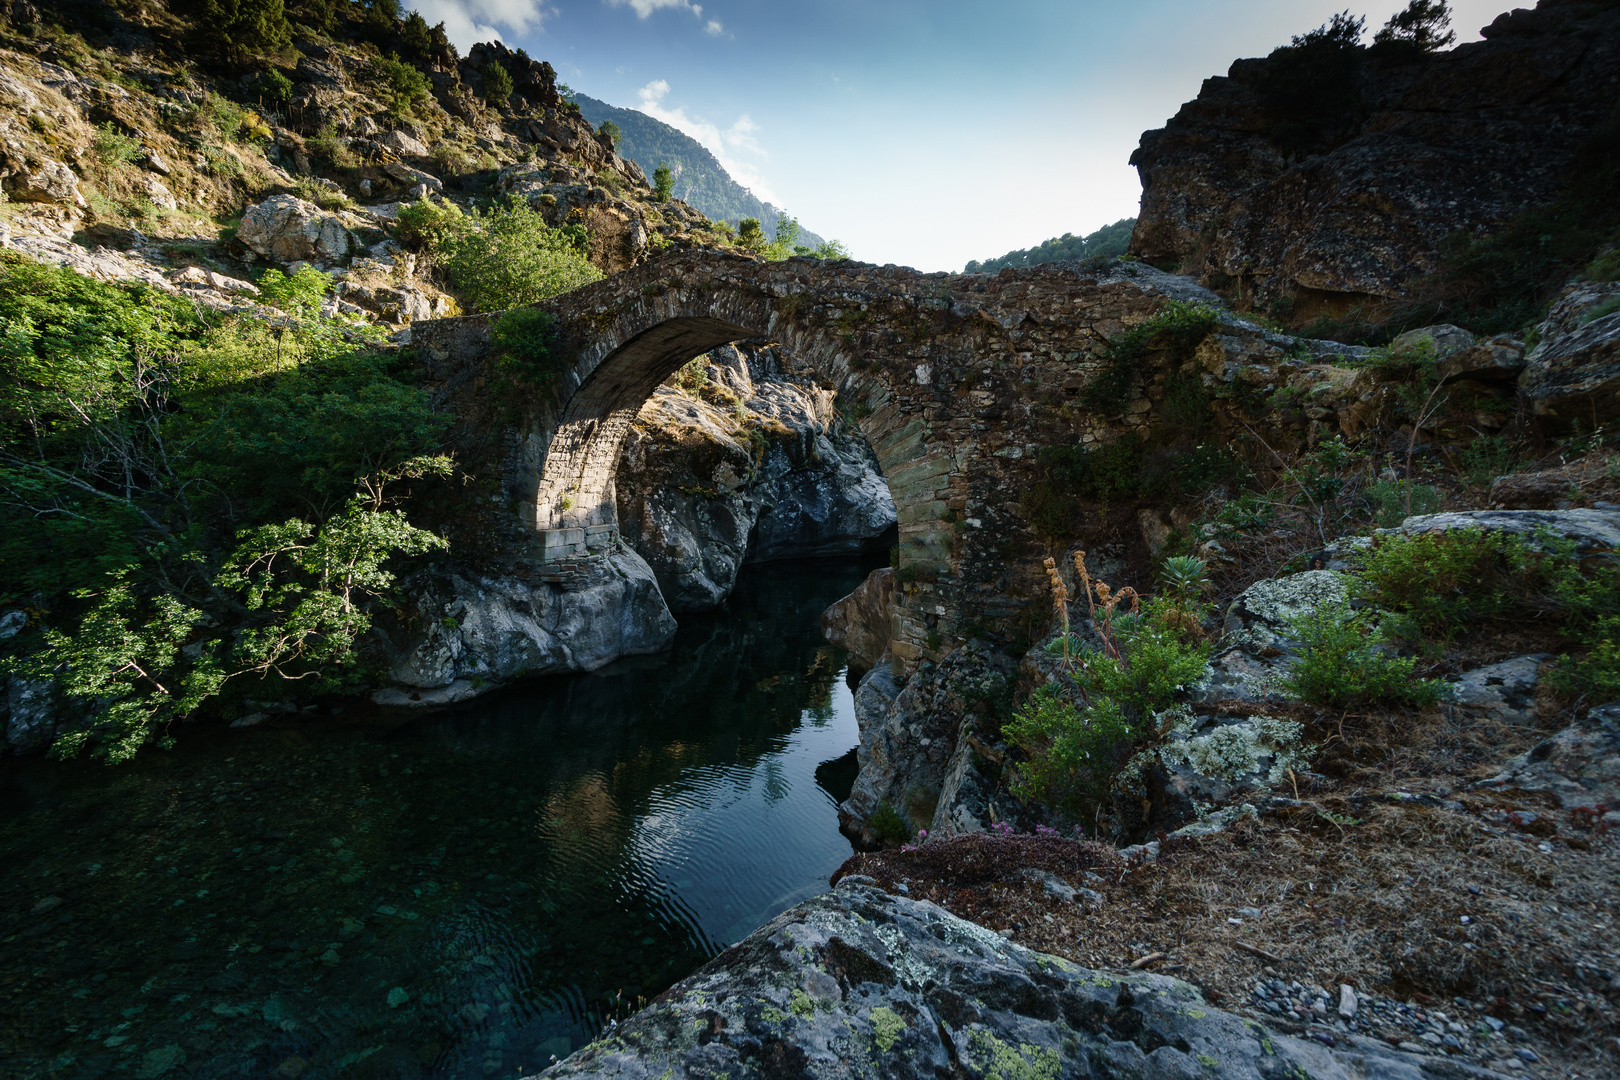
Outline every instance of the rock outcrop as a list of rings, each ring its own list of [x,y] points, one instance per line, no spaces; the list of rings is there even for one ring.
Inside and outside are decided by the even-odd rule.
[[[520,677],[594,670],[620,657],[656,653],[668,647],[676,629],[649,567],[631,550],[620,548],[588,563],[583,579],[560,585],[507,575],[481,574],[464,567],[438,568],[421,573],[405,587],[413,602],[405,617],[380,623],[375,636],[393,685],[374,693],[376,703],[392,706],[447,705]]]
[[[867,443],[834,408],[835,394],[784,368],[777,349],[746,346],[712,349],[701,370],[660,387],[643,406],[622,451],[616,484],[618,518],[623,535],[651,566],[674,612],[713,608],[729,594],[743,563],[861,553],[889,546],[895,522],[895,506]]]
[[[877,667],[885,657],[892,633],[894,580],[894,569],[886,567],[873,571],[855,591],[827,609],[821,616],[820,624],[823,635],[829,642],[849,652],[851,671],[858,675]]]
[[[1597,427],[1620,416],[1620,282],[1579,283],[1566,288],[1538,329],[1540,340],[1525,359],[1518,383],[1519,392],[1537,416],[1564,423],[1579,420]]]
[[[1548,202],[1565,190],[1575,156],[1589,136],[1612,116],[1615,78],[1620,74],[1620,11],[1611,6],[1543,0],[1536,8],[1503,14],[1484,31],[1486,40],[1428,56],[1398,49],[1367,49],[1352,80],[1356,90],[1320,139],[1302,147],[1281,136],[1284,118],[1267,105],[1267,80],[1276,74],[1269,59],[1240,59],[1225,77],[1211,78],[1164,128],[1146,133],[1132,158],[1143,183],[1142,208],[1132,241],[1133,254],[1235,287],[1238,295],[1264,301],[1285,297],[1336,303],[1399,298],[1411,278],[1434,269],[1446,236],[1498,226],[1519,210]],[[1273,88],[1285,107],[1298,105],[1288,94]]]
[[[1330,1080],[1480,1080],[1497,1075],[1461,1062],[1399,1051],[1372,1037],[1348,1036],[1334,1049],[1213,1008],[1191,984],[1161,975],[1101,973],[1028,949],[931,904],[890,895],[852,874],[832,891],[789,910],[659,997],[657,1001],[544,1073],[543,1077],[641,1080],[755,1076],[924,1078],[951,1076],[1044,1079],[1109,1077],[1143,1080],[1265,1080],[1308,1076]]]
[[[304,261],[330,265],[343,264],[358,242],[338,218],[295,196],[275,195],[247,209],[236,236],[242,243],[260,256],[283,264]]]

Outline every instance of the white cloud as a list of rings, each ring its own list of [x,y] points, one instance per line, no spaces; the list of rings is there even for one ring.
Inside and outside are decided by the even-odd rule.
[[[648,19],[655,11],[666,10],[687,11],[702,22],[703,16],[703,6],[687,0],[607,0],[610,6],[619,7],[628,6],[633,9],[640,19]],[[711,36],[719,37],[725,34],[724,28],[719,20],[710,18],[703,29]]]
[[[416,0],[411,5],[431,25],[443,21],[449,39],[463,52],[476,42],[502,39],[500,27],[517,36],[539,31],[548,17],[556,12],[542,0]]]
[[[666,80],[658,79],[648,83],[638,91],[640,111],[674,127],[696,140],[712,152],[733,179],[749,189],[761,200],[779,205],[781,200],[761,173],[757,164],[738,155],[763,158],[769,155],[754,137],[759,127],[747,114],[743,114],[726,129],[704,118],[690,115],[682,105],[672,109],[664,103],[672,88]]]

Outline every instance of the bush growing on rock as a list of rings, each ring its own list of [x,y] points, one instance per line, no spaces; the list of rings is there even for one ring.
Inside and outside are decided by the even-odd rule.
[[[589,261],[586,254],[588,239],[581,227],[552,228],[539,212],[516,200],[504,206],[466,214],[459,222],[445,218],[443,231],[432,247],[453,289],[470,310],[487,312],[534,304],[601,278],[601,274]]]
[[[1439,700],[1442,684],[1437,680],[1414,678],[1416,657],[1400,658],[1386,655],[1377,620],[1352,611],[1347,605],[1325,605],[1293,621],[1292,628],[1301,645],[1299,660],[1284,678],[1282,688],[1285,692],[1313,704],[1334,707],[1387,702],[1426,706]]]
[[[489,104],[498,107],[504,106],[514,91],[514,85],[510,73],[499,63],[492,62],[485,65],[481,72],[482,84],[482,95]]]
[[[496,322],[492,331],[492,339],[501,352],[499,364],[502,370],[533,383],[548,383],[560,372],[560,365],[552,349],[555,330],[555,319],[547,312],[530,308],[509,311]]]
[[[425,76],[414,66],[399,59],[396,54],[377,62],[379,82],[376,88],[392,119],[401,123],[416,115],[431,99],[431,88]]]

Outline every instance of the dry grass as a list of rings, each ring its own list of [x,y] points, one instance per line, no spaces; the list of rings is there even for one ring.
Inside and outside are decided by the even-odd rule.
[[[1123,968],[1155,951],[1166,955],[1152,967],[1200,985],[1212,1002],[1241,1012],[1252,1011],[1251,987],[1268,963],[1283,977],[1329,987],[1348,982],[1360,991],[1444,1009],[1461,996],[1483,1013],[1526,1028],[1542,1061],[1528,1069],[1535,1076],[1606,1077],[1620,1072],[1618,1000],[1596,972],[1619,971],[1620,840],[1585,815],[1561,812],[1546,794],[1468,791],[1471,782],[1496,774],[1503,760],[1534,745],[1571,718],[1546,700],[1541,725],[1528,727],[1477,719],[1442,708],[1402,713],[1326,715],[1309,706],[1230,703],[1230,712],[1265,711],[1303,721],[1325,746],[1313,773],[1295,776],[1269,811],[1204,839],[1164,839],[1160,860],[1129,866],[1107,845],[1045,837],[973,835],[913,850],[856,856],[838,873],[864,873],[996,930],[1011,930],[1016,941],[1097,968]],[[1063,903],[1018,873],[1030,866],[1104,895],[1101,905]],[[1274,1027],[1289,1028],[1272,1014],[1252,1013]],[[1278,959],[1274,963],[1239,947],[1239,942]]]

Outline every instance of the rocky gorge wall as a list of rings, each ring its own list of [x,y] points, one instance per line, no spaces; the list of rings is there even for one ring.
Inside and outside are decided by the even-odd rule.
[[[1415,277],[1436,270],[1447,237],[1499,227],[1518,211],[1549,202],[1568,187],[1577,153],[1604,124],[1612,124],[1620,70],[1620,12],[1611,5],[1570,0],[1543,0],[1533,8],[1504,13],[1482,31],[1485,39],[1433,54],[1373,47],[1350,77],[1349,100],[1316,139],[1301,146],[1279,136],[1285,119],[1278,108],[1297,105],[1297,95],[1267,89],[1278,68],[1271,59],[1239,59],[1224,77],[1211,77],[1162,129],[1146,132],[1131,160],[1141,176],[1143,195],[1131,251],[1259,303],[1291,297],[1305,301],[1300,310],[1343,310],[1348,303],[1398,300]]]

